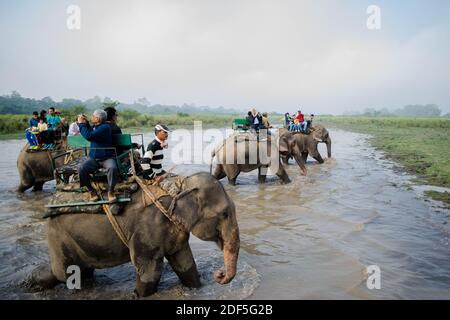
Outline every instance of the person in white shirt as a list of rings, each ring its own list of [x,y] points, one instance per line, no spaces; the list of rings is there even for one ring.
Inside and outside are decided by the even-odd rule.
[[[77,136],[81,135],[79,127],[77,123],[78,122],[74,122],[69,126],[69,130],[68,135],[71,136]]]

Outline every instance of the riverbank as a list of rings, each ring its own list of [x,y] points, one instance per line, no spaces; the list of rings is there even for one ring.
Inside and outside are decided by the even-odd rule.
[[[369,142],[375,147],[385,152],[386,156],[402,165],[407,171],[417,176],[417,182],[442,187],[450,188],[450,118],[409,118],[393,117],[385,118],[345,116],[319,117],[317,122],[327,127],[333,127],[371,135]],[[442,201],[450,205],[450,192],[426,192],[432,199]]]
[[[5,140],[12,140],[21,139],[25,139],[24,132],[22,131],[16,131],[16,132],[1,134],[0,135],[0,141]]]

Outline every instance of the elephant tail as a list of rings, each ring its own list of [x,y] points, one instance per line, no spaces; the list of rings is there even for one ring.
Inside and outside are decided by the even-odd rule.
[[[212,174],[213,161],[216,155],[216,150],[214,149],[211,153],[210,169],[210,174]]]
[[[222,144],[221,144],[213,149],[211,153],[210,172],[211,175],[212,173],[212,171],[213,161],[218,152],[224,147],[227,140],[225,140],[227,139],[223,140]]]

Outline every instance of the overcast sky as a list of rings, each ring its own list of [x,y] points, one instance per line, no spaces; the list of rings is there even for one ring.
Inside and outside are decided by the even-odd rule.
[[[68,1],[0,0],[0,95],[16,90],[24,96],[39,98],[50,96],[56,100],[68,97],[84,99],[99,95],[130,103],[144,96],[152,103],[173,104],[190,103],[246,109],[252,106],[264,111],[292,112],[300,107],[306,112],[339,114],[347,110],[360,110],[368,107],[393,108],[409,104],[437,103],[446,113],[450,111],[450,1],[401,1],[356,0],[352,1],[264,1],[166,0],[156,1],[74,0]],[[71,3],[81,7],[81,30],[68,30],[66,9]],[[368,15],[365,10],[372,4],[381,7],[381,30],[369,30],[366,25]]]

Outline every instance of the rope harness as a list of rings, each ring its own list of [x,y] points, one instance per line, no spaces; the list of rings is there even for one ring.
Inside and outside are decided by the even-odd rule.
[[[141,188],[143,192],[144,207],[147,204],[145,197],[148,197],[151,202],[159,209],[169,221],[173,223],[179,232],[189,232],[188,227],[181,219],[177,219],[177,216],[172,213],[176,205],[176,201],[198,188],[194,188],[181,192],[172,198],[172,202],[167,210],[155,195],[151,192],[146,183],[141,178],[137,176],[134,164],[135,159],[132,150],[129,157],[132,171],[132,178]],[[113,215],[109,204],[105,204],[102,206],[108,219],[121,241],[129,248],[128,244],[129,240],[114,215]],[[102,201],[103,199],[101,189],[98,183],[94,182],[93,186]],[[181,186],[184,181],[184,177],[181,181]]]
[[[128,243],[129,240],[118,223],[117,220],[112,213],[109,204],[106,204],[102,205],[103,209],[105,212],[107,217],[113,228],[122,242],[124,243],[127,248],[129,248]],[[93,185],[95,189],[99,195],[100,199],[103,200],[103,198],[100,186],[99,187],[98,183],[94,182]]]

